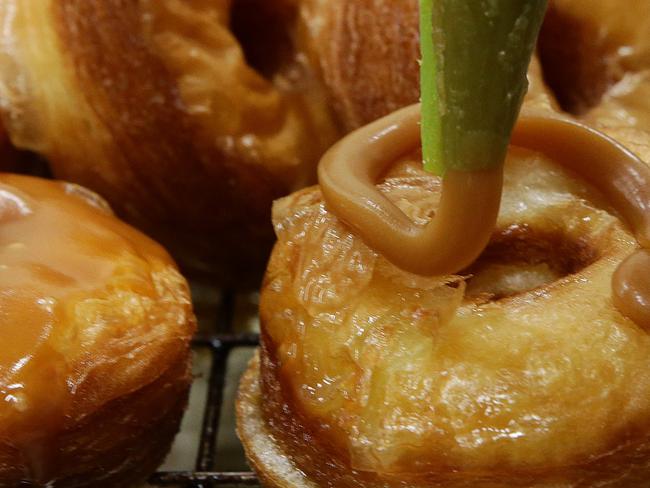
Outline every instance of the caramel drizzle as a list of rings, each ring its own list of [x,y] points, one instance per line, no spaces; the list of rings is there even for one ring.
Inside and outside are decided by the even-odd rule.
[[[329,208],[370,246],[400,268],[420,275],[451,274],[462,270],[477,258],[489,241],[497,219],[503,182],[503,167],[473,172],[448,171],[443,178],[441,200],[435,218],[424,227],[415,224],[376,188],[375,183],[391,164],[419,144],[420,106],[414,105],[396,112],[353,133],[334,146],[323,158],[319,167],[319,177],[322,193]],[[511,143],[543,153],[577,174],[602,192],[631,228],[641,247],[619,265],[612,279],[614,303],[621,313],[641,326],[650,328],[650,168],[637,157],[612,139],[588,127],[566,119],[523,115],[514,129]]]
[[[403,212],[376,189],[375,182],[396,159],[406,154],[420,143],[420,106],[410,106],[356,131],[334,146],[323,158],[319,166],[319,179],[322,192],[330,209],[360,235],[369,246],[381,253],[397,266],[412,273],[425,275],[452,274],[469,265],[479,256],[489,241],[495,225],[500,205],[503,174],[501,166],[488,170],[474,172],[448,171],[443,180],[441,200],[435,218],[425,227],[417,226]]]

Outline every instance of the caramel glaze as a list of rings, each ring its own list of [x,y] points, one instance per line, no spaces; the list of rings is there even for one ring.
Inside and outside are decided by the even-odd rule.
[[[501,166],[479,172],[448,171],[443,180],[442,195],[437,215],[426,227],[419,227],[375,188],[374,184],[392,162],[408,153],[419,141],[419,107],[409,107],[356,131],[331,149],[323,158],[319,167],[319,176],[321,189],[329,207],[344,221],[359,233],[369,246],[384,254],[390,261],[405,270],[422,275],[452,274],[472,263],[487,245],[497,219],[501,195],[503,172]]]
[[[489,240],[499,209],[503,171],[502,166],[477,172],[447,172],[443,179],[443,191],[437,216],[425,227],[416,226],[403,212],[376,189],[375,182],[393,161],[412,150],[419,140],[420,106],[414,104],[353,133],[335,146],[325,155],[319,168],[319,177],[322,193],[330,209],[361,236],[368,245],[404,270],[423,275],[457,273],[477,258]],[[586,126],[565,119],[524,114],[517,122],[511,143],[546,154],[599,189],[631,227],[641,248],[620,264],[612,279],[614,302],[619,311],[645,329],[650,328],[650,235],[650,169],[636,156],[612,139]]]
[[[0,462],[0,485],[14,478],[5,472],[7,466],[24,465],[22,478],[44,483],[64,475],[59,457],[75,451],[75,445],[60,444],[65,432],[72,439],[81,419],[89,418],[110,402],[141,389],[158,378],[166,378],[167,385],[178,385],[177,396],[168,400],[182,408],[190,339],[194,323],[187,285],[164,249],[144,235],[115,218],[106,203],[94,193],[76,185],[2,173],[0,177],[0,456],[17,456],[17,461]],[[166,414],[171,407],[158,400],[159,412]],[[111,470],[124,461],[117,457],[106,467]],[[80,466],[92,459],[91,453]],[[167,446],[161,446],[163,456]]]

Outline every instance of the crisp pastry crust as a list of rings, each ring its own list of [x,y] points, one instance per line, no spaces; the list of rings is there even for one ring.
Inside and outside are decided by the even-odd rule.
[[[238,433],[243,443],[248,461],[257,474],[264,487],[271,488],[314,488],[352,486],[359,488],[392,486],[383,481],[374,481],[364,478],[364,473],[346,471],[346,467],[341,465],[320,450],[308,433],[302,432],[296,422],[287,417],[281,428],[290,429],[279,433],[280,428],[272,428],[264,413],[265,405],[270,400],[260,389],[261,378],[259,360],[257,355],[252,361],[241,380],[237,403]],[[541,486],[545,488],[588,487],[596,486],[624,488],[641,487],[647,483],[647,465],[643,459],[649,450],[648,446],[639,446],[626,469],[623,473],[616,464],[621,460],[614,455],[605,460],[598,460],[589,468],[583,470],[575,469],[573,483],[559,476],[549,476],[547,481],[534,485],[545,473],[541,471],[529,478],[521,477],[517,480],[507,477],[507,473],[497,473],[492,477],[465,479],[459,474],[452,474],[450,479],[431,477],[426,481],[404,480],[395,480],[394,486],[453,488],[468,488],[479,487],[500,488]],[[307,474],[323,468],[319,482]],[[308,469],[298,463],[307,463]]]
[[[119,214],[165,244],[186,269],[226,285],[258,284],[273,238],[270,217],[271,200],[315,181],[315,166],[322,152],[338,137],[321,89],[293,35],[295,8],[287,1],[142,0],[8,0],[0,5],[0,19],[4,25],[0,62],[0,95],[4,122],[15,145],[45,154],[58,178],[80,183],[104,195]],[[246,56],[255,58],[254,50],[244,46],[249,20],[244,13],[266,18],[254,34],[262,38],[264,26],[276,26],[280,33],[271,32],[268,39],[260,38],[268,65],[252,66]]]
[[[616,138],[622,139],[630,149],[640,154],[650,151],[646,137],[650,130],[650,0],[640,0],[623,9],[621,3],[614,0],[552,0],[539,43],[539,52],[545,67],[545,78],[563,107],[587,123]]]
[[[188,287],[167,252],[147,237],[115,218],[105,202],[87,189],[71,184],[5,174],[0,176],[0,329],[0,486],[17,486],[22,479],[41,486],[98,487],[130,486],[142,482],[164,458],[179,427],[191,381],[189,343],[195,328]]]
[[[282,442],[275,438],[263,415],[262,409],[263,397],[260,390],[259,371],[259,355],[256,355],[251,361],[247,370],[241,379],[237,402],[238,435],[242,439],[248,460],[257,473],[264,486],[270,488],[317,488],[316,484],[308,479],[307,475],[298,469],[290,453]]]

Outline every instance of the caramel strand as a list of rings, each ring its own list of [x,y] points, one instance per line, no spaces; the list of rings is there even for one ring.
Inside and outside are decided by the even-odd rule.
[[[472,171],[448,170],[443,178],[442,196],[436,218],[424,227],[417,226],[396,206],[376,189],[375,182],[394,160],[405,154],[419,143],[420,110],[418,105],[405,108],[354,132],[332,148],[322,159],[319,168],[320,185],[327,204],[340,218],[361,235],[369,246],[386,256],[388,260],[404,270],[423,275],[452,274],[469,265],[478,257],[488,242],[497,219],[501,197],[503,173],[502,164],[486,170]]]
[[[319,178],[323,196],[330,210],[359,234],[368,245],[398,267],[419,275],[451,274],[464,269],[482,252],[492,233],[499,209],[504,167],[475,172],[449,171],[443,178],[441,201],[435,218],[424,227],[416,225],[393,203],[380,193],[375,184],[393,161],[406,154],[419,144],[420,105],[414,105],[396,112],[353,133],[335,146],[324,156],[319,168]],[[613,301],[620,312],[644,328],[650,328],[650,245],[650,169],[637,157],[612,139],[588,127],[566,119],[523,115],[515,127],[512,143],[546,154],[599,189],[630,226],[642,248],[621,263],[613,276]]]

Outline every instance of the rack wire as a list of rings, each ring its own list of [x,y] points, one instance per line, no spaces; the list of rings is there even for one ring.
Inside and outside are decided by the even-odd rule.
[[[237,487],[242,486],[258,486],[257,478],[253,472],[228,472],[215,470],[217,463],[218,436],[220,428],[220,418],[224,400],[223,395],[225,382],[228,371],[228,358],[233,349],[244,347],[256,347],[259,342],[259,335],[254,333],[233,333],[233,323],[235,316],[235,293],[224,292],[217,312],[215,328],[207,333],[199,334],[193,341],[194,350],[208,350],[210,357],[210,363],[207,393],[203,413],[203,421],[198,443],[198,450],[194,471],[160,471],[154,474],[149,481],[150,485],[157,487],[170,486],[188,488],[211,488],[219,486]]]

